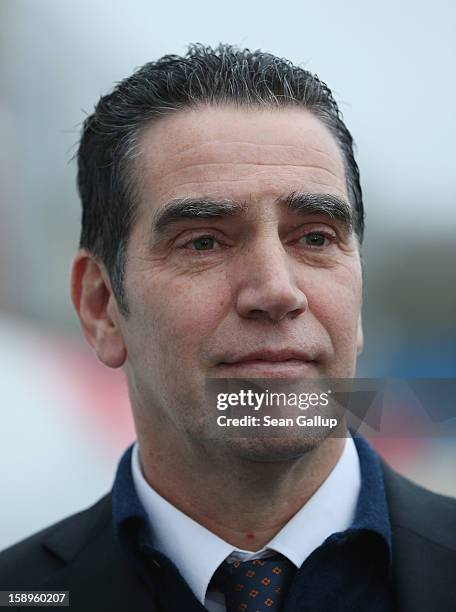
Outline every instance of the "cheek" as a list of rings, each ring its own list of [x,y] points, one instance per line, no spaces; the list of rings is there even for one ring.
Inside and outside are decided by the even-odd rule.
[[[141,295],[139,318],[142,322],[143,338],[153,341],[163,359],[166,354],[170,360],[180,359],[199,351],[224,317],[229,300],[229,294],[226,283],[222,282],[220,273],[217,277],[201,279],[196,277],[184,278],[169,278],[156,284]]]
[[[354,272],[351,276],[343,275],[337,276],[329,275],[325,278],[320,278],[318,282],[312,285],[312,289],[308,291],[309,308],[325,329],[329,336],[335,349],[352,349],[356,338],[358,321],[361,305],[362,290],[360,277]]]

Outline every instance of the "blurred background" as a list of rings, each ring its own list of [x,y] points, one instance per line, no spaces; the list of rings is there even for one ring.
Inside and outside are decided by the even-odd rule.
[[[81,123],[103,93],[139,66],[166,53],[183,53],[189,41],[215,45],[221,41],[270,51],[305,66],[330,85],[356,141],[367,215],[367,229],[364,249],[365,291],[364,322],[366,347],[359,364],[360,377],[456,377],[456,194],[454,145],[456,141],[456,82],[454,78],[456,5],[449,0],[368,3],[360,1],[288,2],[245,1],[160,3],[143,0],[37,0],[1,0],[0,11],[0,477],[3,487],[0,508],[0,549],[61,518],[89,506],[111,488],[119,455],[135,437],[122,373],[102,367],[84,341],[69,299],[69,269],[79,238],[80,209],[75,187],[76,166],[73,161]],[[374,440],[382,455],[401,472],[434,490],[456,495],[456,440],[414,439]]]

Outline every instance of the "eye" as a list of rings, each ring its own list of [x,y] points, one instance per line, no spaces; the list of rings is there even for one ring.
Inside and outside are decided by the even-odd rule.
[[[190,245],[191,250],[204,251],[213,249],[216,242],[216,240],[213,236],[207,235],[208,236],[203,236],[193,239],[188,242],[186,246]]]
[[[332,237],[329,236],[324,233],[315,231],[316,232],[310,232],[304,235],[301,239],[305,245],[311,248],[321,248],[327,245],[327,243],[332,241]]]

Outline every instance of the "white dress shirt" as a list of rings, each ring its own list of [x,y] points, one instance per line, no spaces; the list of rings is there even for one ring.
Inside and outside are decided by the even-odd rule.
[[[243,561],[266,557],[278,552],[287,557],[298,569],[308,556],[331,534],[345,530],[352,524],[361,485],[360,465],[354,441],[350,436],[346,441],[341,457],[322,485],[302,507],[260,551],[254,552],[237,549],[179,510],[160,495],[145,480],[140,461],[138,443],[134,445],[132,455],[132,477],[138,496],[146,512],[152,528],[153,546],[172,560],[199,601],[211,612],[225,612],[224,595],[208,589],[209,582],[220,564],[226,559],[230,561],[239,560]],[[198,551],[198,564],[195,563],[195,551]]]

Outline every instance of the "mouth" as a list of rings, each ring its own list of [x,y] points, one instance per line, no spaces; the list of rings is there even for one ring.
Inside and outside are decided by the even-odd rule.
[[[245,358],[238,361],[222,362],[217,365],[218,374],[224,375],[228,378],[243,378],[249,376],[254,376],[260,378],[285,378],[308,377],[316,373],[317,362],[311,359],[299,358],[294,357],[286,358],[275,358],[270,355],[266,358],[253,357],[251,358]]]

